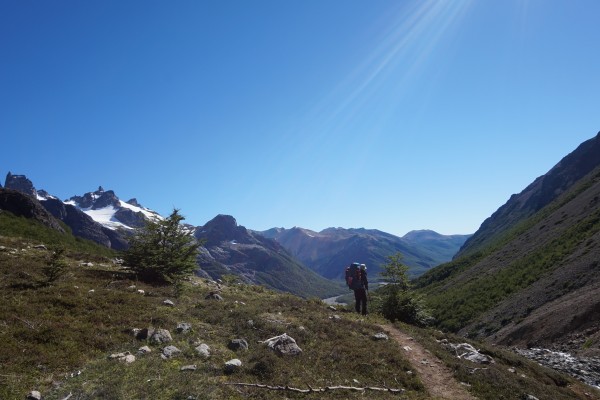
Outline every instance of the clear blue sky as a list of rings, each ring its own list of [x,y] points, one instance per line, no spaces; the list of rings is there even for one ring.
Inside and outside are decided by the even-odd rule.
[[[410,1],[361,0],[67,1],[4,0],[0,2],[0,177],[9,172],[27,175],[37,187],[63,198],[104,187],[115,191],[124,201],[134,196],[144,205],[166,215],[177,206],[192,224],[201,225],[220,213],[233,215],[240,224],[257,231],[277,226],[320,230],[327,227],[373,228],[400,235],[414,229],[432,229],[444,234],[471,233],[503,203],[600,130],[600,0]]]

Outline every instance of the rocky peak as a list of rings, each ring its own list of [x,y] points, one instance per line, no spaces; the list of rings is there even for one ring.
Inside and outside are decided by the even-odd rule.
[[[34,187],[32,182],[24,175],[14,175],[10,172],[8,172],[5,182],[5,187],[9,189],[13,189],[30,196],[36,197],[36,191]]]
[[[42,189],[43,190],[37,190],[37,193],[38,199],[54,199],[55,197],[51,195],[46,191]]]
[[[136,198],[133,198],[129,200],[125,203],[132,205],[136,207],[138,207],[142,208],[142,205],[138,202]]]
[[[83,209],[99,209],[104,208],[111,205],[115,208],[120,206],[119,200],[114,191],[110,190],[106,191],[100,186],[97,191],[85,193],[83,196],[73,196],[68,200],[75,203],[79,207]]]
[[[94,193],[98,196],[93,204],[92,209],[101,209],[110,206],[116,207],[114,208],[120,207],[120,203],[118,198],[112,190],[99,192]]]
[[[202,226],[197,228],[195,237],[200,238],[206,238],[210,243],[208,244],[217,244],[223,241],[231,241],[233,240],[241,242],[247,242],[250,236],[246,228],[242,226],[238,226],[237,222],[233,216],[220,214]]]

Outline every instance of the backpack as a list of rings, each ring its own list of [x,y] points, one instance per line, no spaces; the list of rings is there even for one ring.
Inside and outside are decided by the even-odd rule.
[[[358,289],[362,288],[363,286],[361,273],[360,264],[358,263],[353,263],[348,267],[346,268],[345,272],[346,282],[348,286],[351,290]]]

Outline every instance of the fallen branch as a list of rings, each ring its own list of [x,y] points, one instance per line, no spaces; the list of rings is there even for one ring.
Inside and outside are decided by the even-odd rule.
[[[489,368],[471,368],[467,367],[467,370],[468,368],[470,374],[474,374],[476,371],[481,370],[486,370]]]
[[[307,389],[303,389],[287,386],[272,386],[263,384],[245,383],[234,383],[226,382],[225,385],[252,387],[280,391],[288,391],[302,393],[319,393],[336,390],[347,390],[359,392],[367,390],[396,393],[403,393],[406,389],[385,388],[375,387],[364,387],[342,386],[330,386],[322,388],[312,388],[309,384]]]

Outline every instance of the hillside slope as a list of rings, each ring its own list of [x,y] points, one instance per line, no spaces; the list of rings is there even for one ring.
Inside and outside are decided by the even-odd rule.
[[[571,188],[576,182],[588,174],[600,164],[600,131],[595,137],[582,143],[571,153],[566,156],[547,173],[539,177],[519,194],[512,195],[508,201],[491,216],[485,220],[475,234],[464,243],[456,257],[467,255],[485,247],[501,236],[505,232],[540,210],[553,201],[560,195]]]
[[[175,298],[173,287],[149,285],[135,281],[129,272],[101,253],[109,250],[95,245],[87,251],[76,250],[77,243],[65,239],[67,269],[62,277],[51,284],[45,283],[42,272],[51,254],[28,235],[35,230],[35,237],[62,239],[67,237],[32,221],[0,213],[0,228],[17,223],[28,236],[0,236],[0,339],[4,345],[0,357],[0,399],[23,399],[32,390],[39,391],[45,400],[73,398],[82,399],[242,399],[247,398],[278,399],[282,398],[377,399],[431,399],[421,380],[428,378],[405,357],[406,350],[392,340],[374,340],[374,335],[381,332],[384,321],[374,316],[366,318],[342,310],[332,311],[321,302],[273,292],[254,285],[221,285],[196,277],[186,281]],[[399,325],[433,354],[418,362],[443,363],[465,390],[481,400],[533,396],[539,399],[567,400],[600,399],[598,392],[570,378],[495,347],[475,345],[496,361],[474,374],[472,363],[447,350],[442,343],[459,339],[453,336]],[[296,356],[279,354],[268,347],[265,340],[285,333],[293,338],[302,351]],[[306,390],[331,387],[326,392],[307,394],[292,392],[290,387]],[[403,389],[401,394],[359,388],[367,387]],[[228,373],[224,363],[238,359],[241,366]],[[247,350],[233,345],[246,342]],[[219,293],[221,300],[214,299],[213,293]],[[235,386],[244,382],[251,386]]]
[[[454,261],[434,269],[415,282],[427,294],[441,326],[468,336],[511,345],[556,347],[572,351],[600,355],[600,165],[600,135],[581,145],[545,175],[539,178],[519,195],[513,196],[506,205],[497,211],[465,245]]]

